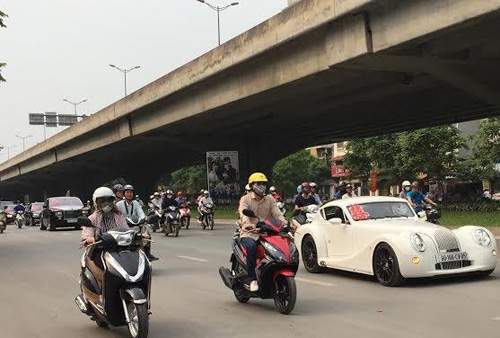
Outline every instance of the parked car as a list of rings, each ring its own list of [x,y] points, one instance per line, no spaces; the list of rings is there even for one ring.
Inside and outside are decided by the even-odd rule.
[[[26,209],[25,218],[26,216],[26,225],[29,226],[35,226],[40,224],[40,215],[43,209],[44,202],[32,202]]]
[[[73,227],[76,229],[81,229],[77,222],[79,216],[87,216],[88,210],[84,208],[82,201],[76,197],[51,197],[45,201],[41,215],[40,224],[40,230],[54,230],[59,227]]]
[[[299,227],[295,234],[295,242],[300,251],[305,268],[310,272],[320,272],[327,267],[375,276],[383,286],[396,286],[407,278],[430,277],[473,273],[484,276],[491,274],[497,266],[497,244],[495,238],[488,229],[478,226],[464,226],[453,230],[419,219],[416,213],[406,200],[392,197],[360,197],[333,201],[322,206],[312,222]]]

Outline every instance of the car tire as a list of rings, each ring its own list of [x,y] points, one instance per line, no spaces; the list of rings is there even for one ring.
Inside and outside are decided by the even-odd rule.
[[[302,241],[301,250],[302,258],[304,266],[308,272],[313,273],[319,273],[325,270],[318,264],[317,249],[314,240],[311,235],[306,235]]]
[[[52,223],[50,219],[50,217],[45,219],[45,224],[48,231],[54,231],[55,229],[55,228]]]
[[[404,280],[400,272],[398,259],[394,251],[391,246],[386,243],[380,243],[376,248],[374,252],[373,259],[373,268],[374,274],[380,284],[384,286],[391,287],[395,287],[400,285]]]

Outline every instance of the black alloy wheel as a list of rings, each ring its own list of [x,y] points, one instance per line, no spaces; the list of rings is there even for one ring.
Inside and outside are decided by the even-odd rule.
[[[317,273],[322,272],[323,268],[318,264],[317,249],[313,238],[308,234],[303,240],[302,245],[302,258],[304,266],[308,272]]]
[[[373,267],[375,276],[381,285],[392,287],[400,285],[403,280],[403,278],[400,273],[398,260],[392,248],[386,243],[379,244],[375,250],[373,261]]]
[[[274,288],[274,294],[273,296],[276,309],[282,314],[289,314],[293,309],[295,305],[296,299],[296,286],[294,277],[283,276],[281,275],[276,278]]]

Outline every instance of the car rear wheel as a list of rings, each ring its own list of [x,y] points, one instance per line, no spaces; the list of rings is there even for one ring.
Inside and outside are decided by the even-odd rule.
[[[403,278],[400,272],[398,260],[393,250],[389,245],[385,243],[380,243],[375,250],[373,258],[373,266],[374,274],[380,284],[390,287],[394,287],[400,285],[403,280]]]
[[[314,273],[318,273],[322,271],[322,267],[318,264],[317,249],[313,238],[308,235],[303,239],[302,246],[302,257],[304,266],[308,272]]]

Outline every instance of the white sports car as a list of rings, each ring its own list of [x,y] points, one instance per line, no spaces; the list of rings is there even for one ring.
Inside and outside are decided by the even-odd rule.
[[[326,267],[366,274],[374,275],[383,286],[396,286],[406,278],[415,278],[457,274],[474,273],[487,276],[496,268],[497,256],[496,239],[488,229],[477,226],[464,226],[453,230],[421,220],[406,200],[392,197],[357,197],[355,198],[332,201],[323,205],[312,221],[298,228],[295,234],[295,242],[300,251],[305,268],[310,272],[319,272]]]

